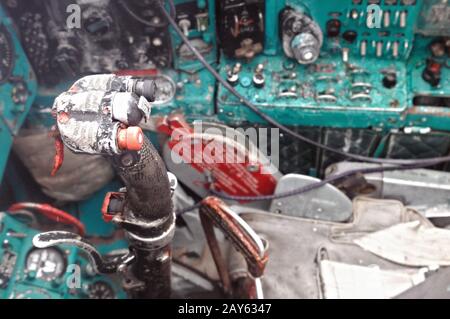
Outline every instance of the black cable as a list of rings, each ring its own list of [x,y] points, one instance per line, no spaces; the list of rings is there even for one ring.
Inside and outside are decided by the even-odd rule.
[[[322,180],[293,190],[277,194],[270,195],[250,196],[237,196],[225,194],[217,191],[211,188],[210,190],[212,194],[223,199],[237,201],[258,201],[279,199],[288,197],[297,196],[316,189],[321,187],[329,183],[335,182],[342,179],[358,174],[364,174],[379,173],[389,171],[396,171],[409,170],[422,168],[427,166],[421,165],[409,165],[407,166],[395,166],[364,168],[357,169],[345,171],[339,174],[329,176]],[[430,165],[437,165],[435,163]]]
[[[125,10],[130,16],[139,22],[147,26],[155,28],[162,28],[166,26],[167,26],[167,22],[155,23],[153,23],[142,18],[138,15],[128,6],[124,0],[119,0],[119,3]],[[175,13],[174,8],[171,4],[171,12]]]
[[[259,110],[260,109],[242,95],[225,80],[220,75],[205,59],[197,49],[193,46],[189,40],[180,29],[175,21],[167,11],[162,3],[158,2],[162,11],[169,23],[180,37],[185,44],[196,57],[203,65],[226,89],[240,100],[240,102],[246,106],[263,119],[270,124],[276,127],[295,138],[309,144],[327,151],[335,153],[344,157],[358,161],[381,164],[404,165],[414,165],[419,164],[427,166],[431,166],[436,164],[430,164],[434,161],[439,160],[443,162],[450,161],[450,156],[437,157],[422,159],[387,159],[375,158],[349,153],[342,151],[315,141],[295,132]],[[169,2],[173,4],[173,0],[168,0]]]
[[[423,165],[410,165],[408,166],[390,166],[356,169],[343,172],[339,174],[329,176],[322,180],[293,190],[271,195],[249,196],[238,196],[225,194],[217,191],[212,188],[209,191],[214,195],[225,200],[255,202],[256,201],[273,200],[300,195],[319,188],[327,184],[358,174],[364,174],[379,173],[389,171],[417,169],[427,167]],[[187,212],[200,208],[202,202],[200,202],[176,212],[177,216],[181,215]],[[437,162],[429,165],[432,165],[440,164]]]

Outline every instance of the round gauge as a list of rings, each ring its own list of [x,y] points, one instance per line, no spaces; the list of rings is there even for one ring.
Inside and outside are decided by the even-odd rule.
[[[103,281],[97,281],[89,286],[88,291],[88,295],[89,299],[114,299],[115,297],[115,293],[112,287],[107,283]]]
[[[13,70],[14,64],[14,49],[11,37],[5,26],[2,24],[0,24],[0,84],[4,83],[11,75]]]
[[[176,89],[176,85],[173,80],[169,77],[164,75],[160,75],[153,78],[157,88],[155,96],[155,101],[151,104],[158,105],[165,104],[170,102],[175,97]]]
[[[26,262],[26,270],[29,272],[35,272],[36,278],[47,281],[51,281],[56,279],[64,274],[66,267],[66,262],[62,252],[58,249],[54,248],[46,248],[42,249],[34,249],[30,251],[27,257]]]

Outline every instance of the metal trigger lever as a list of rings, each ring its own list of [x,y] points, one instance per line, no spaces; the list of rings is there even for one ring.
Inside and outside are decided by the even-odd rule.
[[[109,274],[114,273],[118,271],[119,266],[128,264],[135,260],[135,254],[130,252],[120,256],[114,256],[106,257],[102,256],[94,246],[77,234],[63,231],[50,231],[37,234],[33,237],[33,245],[38,248],[45,248],[64,244],[78,247],[79,248],[86,252],[93,268],[96,273]]]
[[[230,240],[233,245],[245,258],[250,276],[253,280],[254,291],[250,288],[249,295],[251,299],[264,299],[264,297],[261,280],[268,260],[268,242],[262,238],[237,214],[232,210],[223,202],[217,198],[213,197],[208,197],[202,201],[200,209],[200,220],[205,233],[210,250],[215,263],[226,294],[232,295],[233,289],[230,277],[225,260],[222,255],[220,249],[219,244],[214,231],[214,226],[218,227]]]

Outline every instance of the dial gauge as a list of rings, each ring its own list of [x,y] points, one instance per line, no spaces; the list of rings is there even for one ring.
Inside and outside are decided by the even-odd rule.
[[[91,299],[112,299],[116,296],[115,295],[113,288],[107,283],[103,281],[97,281],[89,286],[88,291],[88,297]]]
[[[165,75],[159,75],[152,78],[155,82],[156,88],[155,101],[151,103],[155,105],[160,105],[165,104],[170,102],[174,99],[176,92],[176,85],[173,80],[169,77]]]
[[[47,281],[51,281],[56,279],[64,274],[66,267],[66,262],[64,257],[62,253],[59,249],[53,248],[45,248],[43,249],[34,249],[30,251],[27,257],[26,264],[26,270],[29,272],[35,272],[36,278]]]

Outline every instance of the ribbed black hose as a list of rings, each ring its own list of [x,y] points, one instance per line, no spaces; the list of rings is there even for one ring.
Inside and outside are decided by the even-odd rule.
[[[153,238],[158,237],[165,233],[173,223],[173,208],[170,185],[165,165],[158,153],[149,140],[145,137],[142,149],[138,152],[128,152],[115,157],[113,163],[127,190],[127,197],[124,214],[126,219],[142,223],[145,227],[134,225],[122,225],[127,231],[144,238]],[[140,281],[144,283],[144,289],[132,293],[133,298],[153,299],[158,298],[169,298],[171,291],[171,248],[169,244],[156,249],[146,246],[146,242],[139,242],[133,239],[130,243],[130,250],[135,251],[136,259],[131,268],[133,275]]]
[[[151,222],[171,217],[173,212],[173,206],[171,196],[170,184],[164,162],[157,151],[147,138],[144,138],[144,143],[142,149],[138,152],[131,152],[116,156],[113,163],[117,172],[122,179],[127,189],[127,206],[133,213],[135,217]]]

